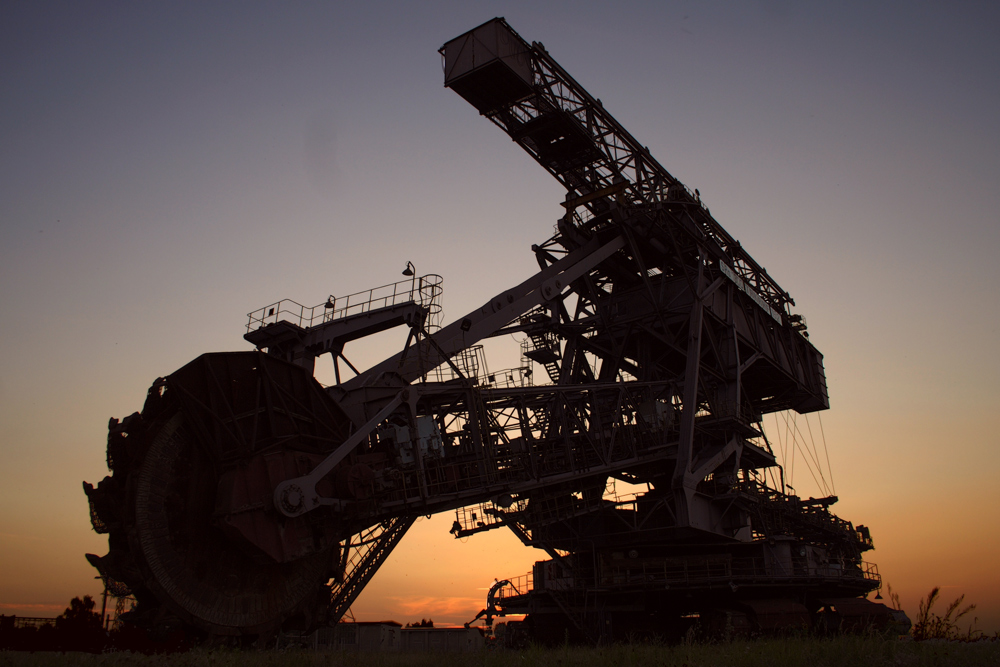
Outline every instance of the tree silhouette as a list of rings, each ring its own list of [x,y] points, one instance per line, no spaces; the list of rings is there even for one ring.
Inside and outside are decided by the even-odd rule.
[[[56,633],[61,650],[92,651],[100,651],[104,644],[106,639],[103,627],[103,620],[100,614],[94,610],[95,602],[91,596],[87,595],[82,600],[77,597],[72,599],[70,605],[56,620]]]

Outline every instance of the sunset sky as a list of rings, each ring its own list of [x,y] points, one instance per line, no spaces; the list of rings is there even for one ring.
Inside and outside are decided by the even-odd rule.
[[[206,351],[245,350],[246,313],[285,297],[307,304],[396,281],[406,263],[443,276],[445,321],[451,321],[535,272],[530,246],[551,236],[564,194],[557,182],[459,96],[444,88],[439,46],[494,16],[503,16],[527,41],[538,41],[680,180],[699,191],[714,215],[794,298],[825,361],[832,409],[821,415],[841,517],[870,527],[877,549],[868,555],[914,617],[919,599],[937,584],[946,602],[964,592],[985,630],[1000,630],[1000,295],[1000,5],[994,2],[766,2],[338,2],[2,3],[0,24],[0,613],[55,617],[73,597],[102,591],[83,553],[106,553],[107,538],[92,532],[81,482],[104,478],[107,419],[140,410],[148,385]],[[452,516],[419,521],[353,607],[358,620],[466,622],[480,609],[493,579],[524,574],[544,553],[526,549],[509,533],[489,533],[458,542],[448,534]],[[352,361],[374,363],[402,346],[403,337],[358,350]],[[799,468],[793,482],[801,495],[819,495]],[[517,361],[501,349],[494,368]]]

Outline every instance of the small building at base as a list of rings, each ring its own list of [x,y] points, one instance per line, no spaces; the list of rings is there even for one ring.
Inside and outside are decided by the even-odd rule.
[[[473,652],[481,649],[486,645],[483,635],[477,628],[453,627],[403,627],[395,621],[339,623],[333,626],[321,627],[313,633],[311,645],[314,650],[374,652],[396,651]]]

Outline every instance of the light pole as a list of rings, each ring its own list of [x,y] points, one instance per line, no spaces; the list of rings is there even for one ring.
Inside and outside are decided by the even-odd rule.
[[[415,268],[411,261],[407,261],[406,268],[402,272],[402,276],[412,277],[410,295],[410,301],[414,300],[414,295],[416,281]]]

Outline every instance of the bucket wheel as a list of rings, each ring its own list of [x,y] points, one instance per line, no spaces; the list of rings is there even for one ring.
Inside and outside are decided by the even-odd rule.
[[[113,473],[95,488],[85,483],[95,530],[109,534],[110,553],[102,557],[87,555],[106,582],[123,585],[136,596],[138,606],[132,617],[140,625],[168,627],[173,619],[211,635],[268,635],[289,624],[305,629],[323,619],[330,602],[329,580],[340,576],[342,567],[338,540],[331,534],[316,537],[316,547],[286,562],[278,562],[226,528],[224,520],[240,513],[254,513],[255,522],[278,521],[255,502],[243,507],[227,507],[219,485],[225,471],[243,465],[259,451],[276,451],[274,440],[294,446],[297,440],[284,431],[257,397],[240,395],[247,387],[263,393],[261,378],[278,383],[287,394],[298,395],[298,431],[331,428],[330,424],[304,425],[310,415],[297,384],[275,373],[274,362],[252,353],[237,353],[245,356],[236,365],[246,377],[221,383],[193,381],[209,394],[214,383],[227,388],[227,406],[234,409],[247,402],[258,404],[253,441],[238,436],[241,426],[238,419],[230,419],[229,430],[246,451],[236,452],[219,438],[205,438],[214,426],[195,405],[215,406],[216,413],[238,416],[236,409],[219,410],[217,396],[207,398],[190,391],[192,380],[201,376],[182,370],[152,385],[144,409],[119,423],[112,419],[108,440],[108,464]],[[218,377],[234,367],[232,358],[221,364],[212,360],[201,365]],[[334,424],[324,441],[336,441],[343,424]],[[277,525],[267,527],[273,532],[285,529]]]

